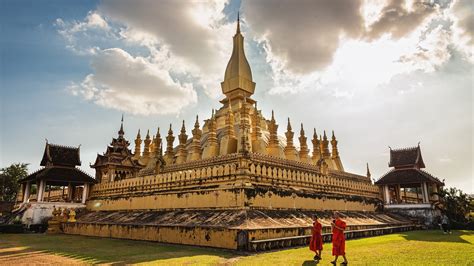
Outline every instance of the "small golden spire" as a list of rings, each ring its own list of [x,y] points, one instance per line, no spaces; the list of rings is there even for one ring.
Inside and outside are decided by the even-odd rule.
[[[301,123],[300,138],[299,136],[300,149],[299,153],[300,161],[304,162],[308,162],[308,156],[309,150],[307,144],[307,138],[305,135],[304,126],[303,128],[303,123]]]
[[[144,148],[143,155],[145,158],[149,157],[150,153],[150,145],[152,141],[150,138],[149,131],[150,130],[147,130],[147,134],[144,142]]]
[[[199,122],[198,115],[196,115],[196,119],[194,127],[197,128],[199,128]]]
[[[182,124],[181,133],[178,137],[180,142],[180,144],[185,145],[187,140],[186,130],[185,125],[185,121],[183,120]]]
[[[278,136],[277,134],[278,126],[274,117],[274,112],[272,109],[272,115],[271,120],[269,126],[268,125],[270,135],[269,140],[269,146],[272,145],[276,148],[279,144]]]
[[[316,128],[314,128],[313,133],[313,137],[312,141],[313,147],[312,160],[314,164],[317,164],[321,157],[321,144],[316,131]]]
[[[140,130],[139,128],[135,141],[135,153],[134,158],[138,160],[141,155],[141,144],[142,142],[141,137]]]
[[[171,122],[170,125],[168,132],[168,136],[166,138],[167,143],[167,147],[165,153],[165,159],[169,165],[173,163],[174,154],[173,145],[175,138],[173,135],[172,126]]]

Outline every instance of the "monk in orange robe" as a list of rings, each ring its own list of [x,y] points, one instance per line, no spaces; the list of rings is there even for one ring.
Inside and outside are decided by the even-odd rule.
[[[331,222],[332,230],[332,244],[333,246],[332,251],[332,255],[336,257],[335,258],[331,263],[334,265],[336,265],[339,256],[343,256],[344,260],[345,261],[340,264],[343,265],[347,265],[348,262],[345,255],[345,240],[344,231],[346,228],[346,223],[342,220],[341,219],[340,215],[338,212],[334,212],[334,216],[333,214],[334,219],[332,223]]]
[[[317,215],[313,215],[313,223],[312,234],[310,242],[310,247],[309,245],[310,250],[315,252],[314,260],[321,260],[321,252],[323,248],[322,230],[322,226],[318,219]]]

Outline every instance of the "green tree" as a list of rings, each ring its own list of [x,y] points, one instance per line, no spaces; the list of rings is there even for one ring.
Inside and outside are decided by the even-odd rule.
[[[435,204],[441,211],[445,212],[451,221],[455,224],[466,224],[468,221],[467,216],[470,210],[470,201],[468,195],[464,193],[459,189],[455,188],[446,188],[448,189],[443,189],[436,193],[439,197],[439,201]]]
[[[1,189],[0,200],[7,201],[11,202],[16,200],[16,198],[19,188],[20,184],[17,182],[21,179],[27,176],[28,172],[27,168],[28,164],[26,163],[16,163],[6,167],[0,169],[0,183]]]

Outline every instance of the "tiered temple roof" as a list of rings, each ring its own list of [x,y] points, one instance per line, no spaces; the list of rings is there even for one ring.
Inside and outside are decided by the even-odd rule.
[[[419,144],[418,146],[414,147],[399,149],[390,149],[390,158],[389,167],[401,168],[408,167],[417,167],[418,169],[425,168]]]
[[[80,147],[72,147],[64,146],[53,144],[46,142],[44,153],[41,161],[39,166],[70,166],[72,167],[81,165],[80,156]]]
[[[123,115],[122,117],[121,125],[118,134],[118,138],[112,138],[111,143],[107,146],[106,151],[102,154],[97,154],[96,161],[89,167],[96,169],[96,177],[98,181],[106,180],[109,181],[120,179],[135,177],[138,173],[138,171],[146,165],[146,162],[140,163],[129,148],[130,143],[124,137],[125,133],[123,127]],[[139,134],[137,137],[137,141],[141,142]]]
[[[40,165],[44,167],[32,173],[19,181],[21,184],[29,181],[34,182],[38,182],[41,180],[47,180],[49,184],[63,185],[69,182],[76,183],[95,183],[97,180],[75,167],[81,165],[80,156],[80,147],[72,147],[53,144],[46,142],[44,153]]]
[[[379,179],[379,180],[374,183],[378,185],[395,184],[417,184],[425,182],[434,183],[442,186],[445,184],[437,178],[425,171],[421,170],[421,168],[425,168],[421,152],[420,145],[414,147],[399,149],[390,149],[390,159],[389,166],[394,168]]]
[[[81,170],[77,168],[61,167],[47,167],[36,171],[26,177],[20,181],[21,183],[29,181],[36,182],[43,179],[48,181],[48,184],[55,185],[59,185],[57,186],[63,185],[68,182],[75,183],[96,183],[96,180],[92,177],[85,173]]]

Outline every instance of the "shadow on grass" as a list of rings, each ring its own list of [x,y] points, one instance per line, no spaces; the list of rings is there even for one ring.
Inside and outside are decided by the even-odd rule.
[[[73,259],[79,260],[86,263],[128,264],[150,262],[171,259],[177,259],[184,258],[188,261],[196,260],[198,256],[208,256],[199,258],[199,260],[217,261],[233,258],[240,255],[231,251],[220,249],[190,246],[159,243],[155,242],[129,240],[68,235],[52,235],[36,234],[32,235],[18,234],[16,235],[1,235],[0,249],[8,247],[23,247],[15,251],[8,251],[10,256],[15,257],[22,258],[33,252],[37,252],[56,255]]]
[[[313,266],[318,265],[319,262],[312,260],[307,260],[303,262],[302,265],[303,266]]]
[[[443,234],[443,231],[439,230],[428,230],[424,231],[413,231],[408,234],[401,234],[406,240],[413,241],[436,242],[451,242],[449,243],[455,242],[467,244],[474,244],[462,238],[462,236],[468,235],[466,236],[474,235],[474,231],[467,231],[463,230],[461,231],[455,230],[457,231],[452,231],[452,234]]]

